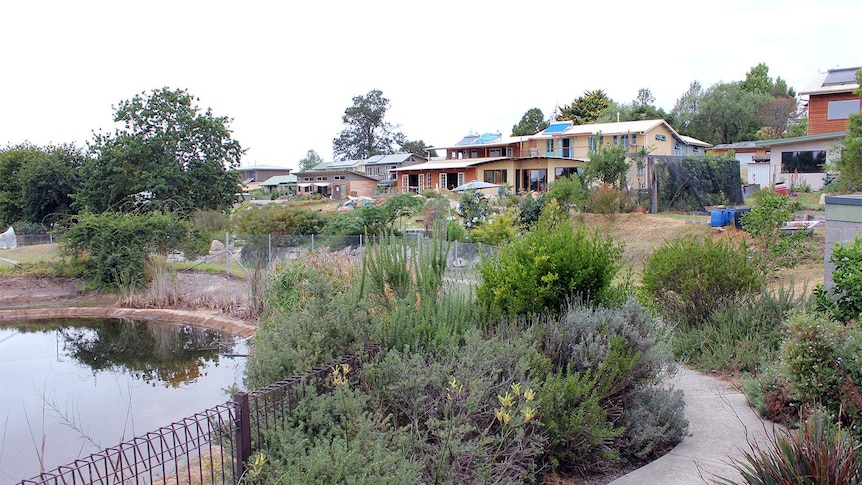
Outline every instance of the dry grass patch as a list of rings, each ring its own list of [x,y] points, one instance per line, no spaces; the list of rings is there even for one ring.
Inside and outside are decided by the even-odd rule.
[[[634,213],[627,213],[608,216],[592,214],[583,214],[583,220],[588,226],[598,229],[601,233],[611,236],[614,240],[625,245],[622,263],[633,270],[635,274],[640,274],[643,267],[653,250],[668,241],[687,236],[704,236],[714,233],[715,229],[710,227],[706,218],[702,216],[689,216],[685,217]]]
[[[0,250],[0,258],[3,258],[15,261],[19,263],[31,263],[50,262],[59,259],[60,250],[58,245],[56,244],[45,244],[24,246],[20,246],[16,248]]]

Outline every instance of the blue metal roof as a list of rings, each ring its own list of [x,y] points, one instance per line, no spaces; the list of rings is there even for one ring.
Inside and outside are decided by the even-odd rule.
[[[478,137],[478,139],[473,143],[478,144],[484,144],[491,143],[498,140],[502,135],[495,133],[486,133]]]
[[[552,124],[542,132],[545,134],[562,133],[573,124],[569,122],[563,123],[556,123]]]

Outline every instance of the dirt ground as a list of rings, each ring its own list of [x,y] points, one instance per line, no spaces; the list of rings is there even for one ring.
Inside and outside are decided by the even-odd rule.
[[[12,276],[8,277],[0,277],[0,309],[19,308],[43,308],[77,306],[81,307],[92,306],[110,306],[119,304],[120,295],[113,293],[102,293],[86,290],[80,281],[68,278],[44,277],[27,277]],[[188,300],[218,300],[241,301],[248,292],[247,284],[244,280],[237,278],[229,278],[222,275],[203,273],[177,273],[176,278],[177,289]]]

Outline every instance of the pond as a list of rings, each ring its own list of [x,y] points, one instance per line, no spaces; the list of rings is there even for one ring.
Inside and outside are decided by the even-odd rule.
[[[48,470],[166,425],[230,399],[229,390],[241,388],[247,349],[244,339],[188,326],[106,319],[15,322],[0,326],[0,483],[8,483],[35,476],[41,469]]]

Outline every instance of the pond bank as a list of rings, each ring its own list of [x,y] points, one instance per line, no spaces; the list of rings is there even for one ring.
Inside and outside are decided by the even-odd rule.
[[[221,314],[210,312],[192,310],[120,308],[116,307],[68,307],[64,308],[22,308],[10,310],[0,310],[0,323],[4,322],[22,320],[40,320],[60,318],[113,318],[143,320],[171,323],[184,324],[244,337],[252,336],[257,327],[253,324]]]

